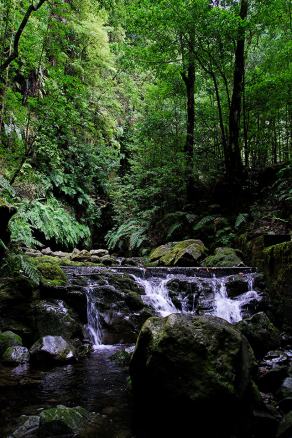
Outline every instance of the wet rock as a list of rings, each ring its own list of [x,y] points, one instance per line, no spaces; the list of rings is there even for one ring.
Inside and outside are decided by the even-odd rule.
[[[240,275],[234,275],[228,278],[228,280],[226,283],[226,289],[229,297],[233,298],[246,292],[249,290],[249,287],[247,278],[242,275],[238,274]]]
[[[105,266],[114,266],[118,264],[116,258],[111,256],[104,256],[100,258],[101,263]]]
[[[204,436],[228,436],[238,428],[239,436],[249,436],[245,427],[249,424],[245,420],[250,414],[249,410],[253,404],[252,371],[254,364],[254,358],[253,353],[246,339],[230,324],[220,318],[212,317],[196,317],[188,315],[173,314],[165,318],[151,318],[146,321],[140,333],[130,366],[131,381],[137,404],[140,408],[139,412],[145,422],[143,427],[151,417],[155,421],[155,412],[159,412],[159,417],[160,424],[167,425],[167,419],[172,418],[171,427],[172,432],[176,427],[184,437],[182,427],[187,429],[195,424],[198,431],[204,430]]]
[[[168,243],[153,250],[150,254],[149,258],[152,263],[156,261],[163,266],[198,266],[199,261],[202,259],[206,252],[206,248],[201,240],[184,240],[186,241]]]
[[[237,254],[236,250],[232,248],[228,247],[220,247],[215,249],[215,254],[212,256],[210,256],[203,260],[202,265],[202,266],[209,267],[239,267],[244,266],[244,264],[241,259]]]
[[[282,421],[279,426],[276,436],[276,438],[291,438],[292,434],[292,411],[291,411],[285,415]]]
[[[265,313],[259,312],[251,317],[243,320],[236,324],[237,329],[247,338],[251,345],[257,357],[262,357],[268,351],[278,347],[280,344],[280,334],[277,329],[269,319]]]
[[[41,337],[48,335],[57,336],[62,336],[67,339],[78,337],[82,337],[82,328],[75,313],[66,306],[62,300],[54,300],[48,301],[42,300],[33,304],[33,313],[35,325],[38,335]]]
[[[27,348],[26,347],[18,346],[13,346],[6,349],[2,357],[2,359],[3,363],[11,365],[22,364],[28,362],[29,362],[30,358],[29,352]]]
[[[286,365],[277,365],[269,369],[268,367],[262,366],[259,367],[259,377],[257,383],[260,390],[264,392],[272,392],[272,393],[276,392],[287,375],[288,369]]]
[[[38,416],[21,416],[20,419],[20,424],[16,430],[11,434],[9,438],[20,438],[36,436],[34,435],[37,434],[39,427],[40,421],[40,417]]]
[[[69,436],[87,436],[86,433],[90,423],[94,422],[96,416],[90,413],[85,409],[79,406],[70,408],[65,406],[60,405],[55,408],[46,409],[41,412],[40,417],[39,435],[42,437]]]
[[[65,363],[71,361],[75,359],[75,353],[73,347],[66,341],[60,336],[45,336],[37,341],[31,348],[30,352],[32,360],[36,362],[47,363],[58,362]]]
[[[20,336],[11,331],[6,331],[2,333],[0,333],[0,354],[4,352],[8,347],[17,346],[21,346],[22,344],[22,340]]]

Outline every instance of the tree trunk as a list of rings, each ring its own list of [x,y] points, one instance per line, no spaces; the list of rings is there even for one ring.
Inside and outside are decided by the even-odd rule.
[[[187,197],[188,201],[192,201],[193,188],[194,184],[193,179],[193,158],[195,137],[194,133],[195,127],[195,95],[194,97],[195,89],[195,65],[194,61],[190,61],[188,66],[187,73],[181,73],[186,87],[187,101],[187,129],[186,136],[185,151],[187,166]]]
[[[240,126],[241,104],[244,85],[245,56],[245,33],[243,29],[239,29],[239,33],[236,46],[234,70],[233,89],[229,118],[229,130],[228,153],[227,175],[231,182],[239,179],[242,175],[243,167],[241,157],[239,142]],[[240,11],[240,18],[243,20],[247,18],[248,8],[248,0],[241,0]]]

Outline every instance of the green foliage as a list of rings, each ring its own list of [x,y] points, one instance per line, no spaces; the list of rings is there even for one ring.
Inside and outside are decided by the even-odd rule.
[[[20,275],[31,281],[35,285],[39,285],[41,277],[41,274],[35,266],[28,257],[22,254],[15,252],[9,252],[2,263],[0,269],[0,273],[13,277],[16,276],[16,277]]]
[[[18,207],[17,213],[10,222],[11,237],[13,242],[29,247],[37,246],[39,243],[34,237],[34,232],[41,232],[48,241],[52,240],[57,244],[67,247],[73,247],[81,242],[88,242],[90,235],[90,231],[88,227],[76,221],[72,215],[54,198],[50,198],[44,203],[39,201],[29,202],[22,202]]]
[[[140,224],[132,220],[121,225],[115,230],[110,231],[107,236],[107,242],[110,249],[118,248],[127,247],[130,251],[140,249],[145,242],[146,244],[147,238],[146,234],[147,230],[147,227]]]

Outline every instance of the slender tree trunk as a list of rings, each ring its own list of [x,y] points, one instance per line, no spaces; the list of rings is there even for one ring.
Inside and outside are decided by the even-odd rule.
[[[219,121],[221,133],[221,137],[223,148],[225,165],[227,166],[228,162],[227,140],[226,137],[224,123],[222,108],[221,101],[218,84],[217,79],[215,73],[211,70],[211,75],[213,80],[216,97],[218,108]]]
[[[192,202],[193,186],[193,160],[195,137],[194,133],[195,129],[195,65],[194,61],[190,61],[188,66],[187,73],[181,73],[186,87],[187,103],[187,127],[185,148],[185,152],[187,164],[187,197],[188,201]]]
[[[239,29],[239,33],[236,46],[234,71],[233,88],[229,118],[229,131],[228,154],[228,159],[227,174],[231,182],[239,179],[242,175],[243,167],[241,157],[239,141],[241,108],[242,96],[244,85],[245,56],[245,33],[243,29]],[[246,19],[248,11],[248,0],[241,0],[240,11],[240,17],[242,20]]]

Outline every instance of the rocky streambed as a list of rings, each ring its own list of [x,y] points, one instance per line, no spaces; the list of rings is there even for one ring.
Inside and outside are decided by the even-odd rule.
[[[77,266],[55,267],[46,257],[38,262],[43,276],[40,287],[34,288],[25,281],[2,279],[0,287],[0,302],[1,322],[0,345],[2,360],[0,367],[1,407],[0,436],[23,437],[58,436],[138,437],[188,436],[186,430],[196,417],[194,436],[207,425],[210,418],[217,421],[217,437],[289,438],[291,429],[289,413],[291,409],[291,339],[279,332],[269,319],[271,307],[262,276],[247,268],[182,268],[122,266],[105,267]],[[128,367],[134,344],[138,339],[137,347],[131,365],[131,381]],[[234,429],[234,419],[248,427]],[[212,436],[213,431],[206,426],[206,437]],[[139,337],[139,332],[147,320]]]

